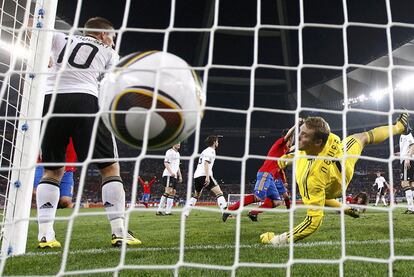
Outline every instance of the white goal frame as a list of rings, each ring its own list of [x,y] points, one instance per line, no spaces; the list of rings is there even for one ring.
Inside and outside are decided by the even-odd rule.
[[[29,51],[29,56],[26,68],[26,74],[21,103],[17,134],[14,148],[11,177],[8,184],[9,185],[8,194],[6,200],[6,207],[5,216],[3,220],[2,241],[1,253],[3,259],[8,256],[24,254],[26,250],[26,246],[30,214],[33,185],[34,173],[38,153],[40,136],[40,129],[43,105],[43,90],[46,79],[47,69],[52,41],[54,24],[56,15],[57,5],[57,0],[37,0],[35,7],[33,21],[33,28],[23,27],[28,25],[31,1],[27,1],[25,14],[23,24],[18,33],[18,37],[17,41],[20,42],[24,32],[31,30],[31,35]],[[10,68],[5,77],[5,84],[10,77],[11,72],[17,59],[14,58],[11,63]],[[3,84],[0,95],[3,96],[7,86]]]

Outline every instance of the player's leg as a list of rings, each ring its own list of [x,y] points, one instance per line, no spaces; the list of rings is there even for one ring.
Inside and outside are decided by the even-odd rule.
[[[275,179],[275,184],[278,191],[281,196],[281,197],[285,204],[287,209],[291,208],[290,207],[290,199],[285,186],[281,179],[277,179],[276,181]]]
[[[142,197],[141,201],[146,208],[148,208],[148,204],[150,196],[150,194],[144,193]]]
[[[61,180],[60,187],[60,197],[59,201],[58,208],[72,208],[73,206],[72,200],[73,194],[74,181],[73,178],[73,172],[71,171],[66,171],[63,176]]]
[[[381,197],[381,201],[382,201],[384,206],[388,206],[387,205],[385,198],[385,190],[384,186],[381,190],[381,194],[380,192]]]
[[[172,181],[168,191],[169,197],[168,195],[167,201],[165,213],[165,215],[172,215],[172,208],[174,203],[174,199],[176,194],[176,186],[177,180],[176,178],[172,178]]]
[[[37,187],[43,175],[44,171],[44,167],[42,166],[36,166],[34,180],[33,186],[32,199],[32,208],[36,208],[36,193]]]
[[[111,227],[112,237],[111,242],[112,246],[118,247],[125,243],[130,246],[142,244],[140,240],[136,239],[132,233],[128,231],[127,236],[123,236],[126,227],[125,224],[125,192],[122,179],[120,175],[120,170],[119,163],[114,161],[102,162],[95,163],[100,170],[102,181],[102,200],[104,204]],[[116,142],[114,136],[106,127],[100,118],[97,123],[97,132],[93,152],[93,159],[113,159],[118,157],[118,152]],[[88,152],[85,152],[85,145],[89,144],[90,136],[87,141],[86,139],[88,132],[84,131],[85,136],[81,137],[77,134],[72,137],[76,152],[78,155],[78,160],[83,161],[86,157]],[[94,126],[94,118],[88,118],[88,120],[84,121],[86,126],[90,128]],[[83,145],[81,155],[78,153],[76,145]]]
[[[413,214],[414,212],[414,203],[413,199],[414,191],[413,193],[414,185],[414,162],[410,160],[410,167],[408,168],[404,166],[404,163],[401,164],[401,186],[405,193],[407,204],[407,210],[403,213],[409,214]]]
[[[201,195],[204,188],[205,182],[205,176],[201,176],[194,179],[194,189],[195,189],[194,193],[186,205],[184,210],[184,214],[187,218],[189,216],[191,209],[191,207],[195,206],[198,200]]]
[[[213,177],[211,177],[211,181],[209,185],[205,188],[211,189],[209,190],[214,194],[216,198],[217,204],[219,206],[220,210],[222,213],[222,215],[227,208],[227,202],[222,191],[220,187],[216,181]]]
[[[264,202],[259,207],[259,208],[264,209],[269,209],[274,208],[281,205],[282,204],[281,197],[278,190],[277,190],[275,182],[274,183],[273,179],[270,174],[270,177],[268,177],[268,180],[265,184],[266,197]],[[249,218],[253,221],[257,221],[258,217],[258,214],[264,212],[262,211],[257,210],[253,210],[248,213]]]
[[[161,216],[165,215],[165,211],[167,200],[169,196],[169,191],[170,184],[172,180],[172,177],[168,176],[163,176],[163,181],[165,188],[164,192],[160,199],[159,205],[157,210],[156,215]]]
[[[64,172],[63,166],[45,167],[44,173],[37,187],[36,195],[37,213],[39,229],[38,236],[39,248],[48,248],[61,247],[60,243],[56,240],[53,226],[59,199],[59,185]],[[45,126],[44,134],[42,142],[42,160],[46,163],[63,163],[65,160],[66,147],[69,142],[69,136],[67,132],[70,128],[70,123],[61,117],[51,117]],[[61,99],[57,96],[53,112],[60,112],[63,107]],[[45,97],[43,116],[48,111],[51,98],[51,94]],[[61,126],[65,126],[64,130]]]
[[[376,202],[375,202],[374,206],[377,206],[380,199],[380,192],[377,192],[376,198]]]
[[[368,131],[367,132],[359,133],[352,135],[358,139],[362,143],[362,147],[368,144],[377,144],[382,142],[389,138],[389,125],[384,125],[386,126],[381,126]],[[407,113],[402,113],[398,118],[395,124],[391,126],[392,135],[403,134],[408,134],[411,130],[408,119],[410,115]]]

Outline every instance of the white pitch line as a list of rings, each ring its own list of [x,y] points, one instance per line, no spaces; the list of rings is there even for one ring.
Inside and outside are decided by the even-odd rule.
[[[185,250],[211,250],[234,249],[236,245],[232,244],[233,245],[227,244],[229,245],[198,245],[185,247]],[[69,251],[69,255],[88,254],[97,254],[115,252],[120,252],[119,248],[98,249],[88,249]],[[341,241],[317,241],[319,242],[297,243],[293,246],[297,247],[304,248],[323,246],[341,246]],[[129,248],[125,251],[130,252],[136,252],[159,251],[178,251],[181,249],[178,247],[168,247],[164,248],[160,247],[145,247],[141,248]],[[361,245],[384,244],[390,243],[390,240],[386,240],[375,240],[353,241],[347,241],[345,245]],[[28,252],[20,257],[36,256],[61,255],[63,251],[54,251],[52,252]],[[245,249],[273,248],[273,246],[260,244],[251,244],[249,245],[240,245],[240,248]],[[408,238],[406,239],[395,239],[394,242],[397,243],[410,243],[414,242],[414,239]],[[278,247],[280,248],[288,248],[289,244],[284,245]]]

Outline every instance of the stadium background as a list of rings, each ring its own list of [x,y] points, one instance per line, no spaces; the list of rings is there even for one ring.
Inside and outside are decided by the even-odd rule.
[[[238,31],[221,28],[214,31],[213,64],[240,66],[235,69],[210,68],[208,72],[207,88],[208,94],[207,105],[244,111],[248,108],[250,99],[250,70],[245,68],[253,63],[254,26],[257,22],[256,1],[225,1],[220,1],[218,24],[222,26],[247,27]],[[292,126],[295,117],[287,114],[253,111],[251,121],[251,129],[246,130],[246,115],[242,113],[207,111],[201,125],[201,138],[211,134],[223,135],[217,155],[241,158],[245,151],[245,132],[250,131],[249,154],[264,155],[275,139],[279,137],[283,129]],[[151,1],[132,1],[129,13],[128,28],[144,28],[137,31],[127,31],[123,33],[120,48],[120,56],[136,51],[161,50],[165,39],[164,30],[170,25],[170,1],[155,0]],[[293,110],[297,108],[297,71],[259,67],[255,68],[254,107]],[[344,63],[342,29],[307,27],[303,29],[303,63],[342,66]],[[341,111],[343,107],[343,94],[340,88],[335,90],[326,83],[341,75],[341,70],[308,68],[302,69],[302,106]],[[283,30],[272,28],[261,28],[258,32],[258,64],[295,66],[299,64],[298,34],[297,30]],[[351,26],[347,28],[348,36],[348,62],[358,64],[367,64],[385,56],[387,52],[386,29]],[[168,38],[168,51],[183,57],[190,65],[202,67],[207,63],[210,38],[208,30],[204,32],[194,31],[171,31]],[[177,0],[173,27],[192,28],[211,28],[214,20],[214,0],[189,1]],[[273,1],[263,0],[262,4],[261,24],[293,26],[300,24],[299,1]],[[315,0],[304,2],[304,23],[342,24],[344,20],[341,1]],[[385,24],[387,20],[385,1],[354,1],[348,1],[348,21]],[[367,191],[373,199],[375,193],[372,185],[377,170],[383,171],[388,181],[389,176],[386,164],[362,160],[357,164],[357,172],[348,192]],[[98,1],[83,1],[79,22],[83,23],[88,17],[99,15],[107,18],[113,22],[116,28],[121,25],[124,11],[124,1],[117,1],[116,5],[99,5]],[[239,193],[241,163],[216,159],[215,174],[226,193]],[[348,133],[364,130],[388,120],[386,116],[350,112],[347,116]],[[355,90],[349,88],[348,98],[356,98],[363,93],[367,95],[387,79],[385,72],[371,71],[359,74],[364,79]],[[409,11],[414,5],[411,1],[391,1],[392,17],[395,22],[414,23]],[[394,26],[391,30],[393,50],[405,45],[414,37],[414,29]],[[98,172],[90,167],[84,197],[95,201],[100,199]],[[147,179],[156,176],[160,177],[163,167],[162,160],[147,160],[141,164],[140,175]],[[387,112],[391,106],[387,96],[379,100],[352,103],[353,108]],[[76,1],[59,1],[58,16],[70,25],[73,23],[76,5]],[[247,193],[253,187],[256,171],[262,161],[249,158],[245,177]],[[378,146],[367,148],[364,155],[380,158],[388,158],[390,153],[388,143]],[[395,108],[413,108],[412,98],[403,93],[394,95]],[[342,137],[342,117],[331,113],[327,118],[334,132]],[[133,163],[123,163],[122,172],[127,191],[132,180]],[[182,143],[181,155],[188,156],[193,152],[194,137]],[[137,156],[139,152],[119,143],[121,156]],[[398,186],[399,168],[395,162],[396,197],[403,196]],[[162,185],[153,186],[155,199],[161,196]],[[185,187],[180,187],[179,197],[185,198]],[[183,172],[187,175],[188,161],[183,161]],[[403,65],[413,64],[408,54]],[[305,112],[300,115],[312,115],[317,113]],[[159,29],[154,32],[142,29]],[[396,153],[398,141],[394,141]],[[287,176],[291,181],[291,171]],[[348,72],[356,70],[351,67]],[[394,76],[400,77],[397,71]],[[200,144],[201,151],[204,146]]]

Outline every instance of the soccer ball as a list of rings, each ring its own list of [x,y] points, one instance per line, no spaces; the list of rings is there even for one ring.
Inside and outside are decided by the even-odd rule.
[[[184,60],[177,56],[166,52],[148,51],[128,55],[119,62],[115,71],[108,74],[101,82],[100,97],[100,104],[103,110],[103,120],[105,124],[115,135],[118,139],[131,146],[139,148],[143,146],[144,132],[147,120],[149,120],[148,149],[162,149],[167,148],[185,139],[193,133],[196,127],[197,120],[202,118],[205,105],[205,95],[202,90],[202,83],[196,72],[190,68]]]

